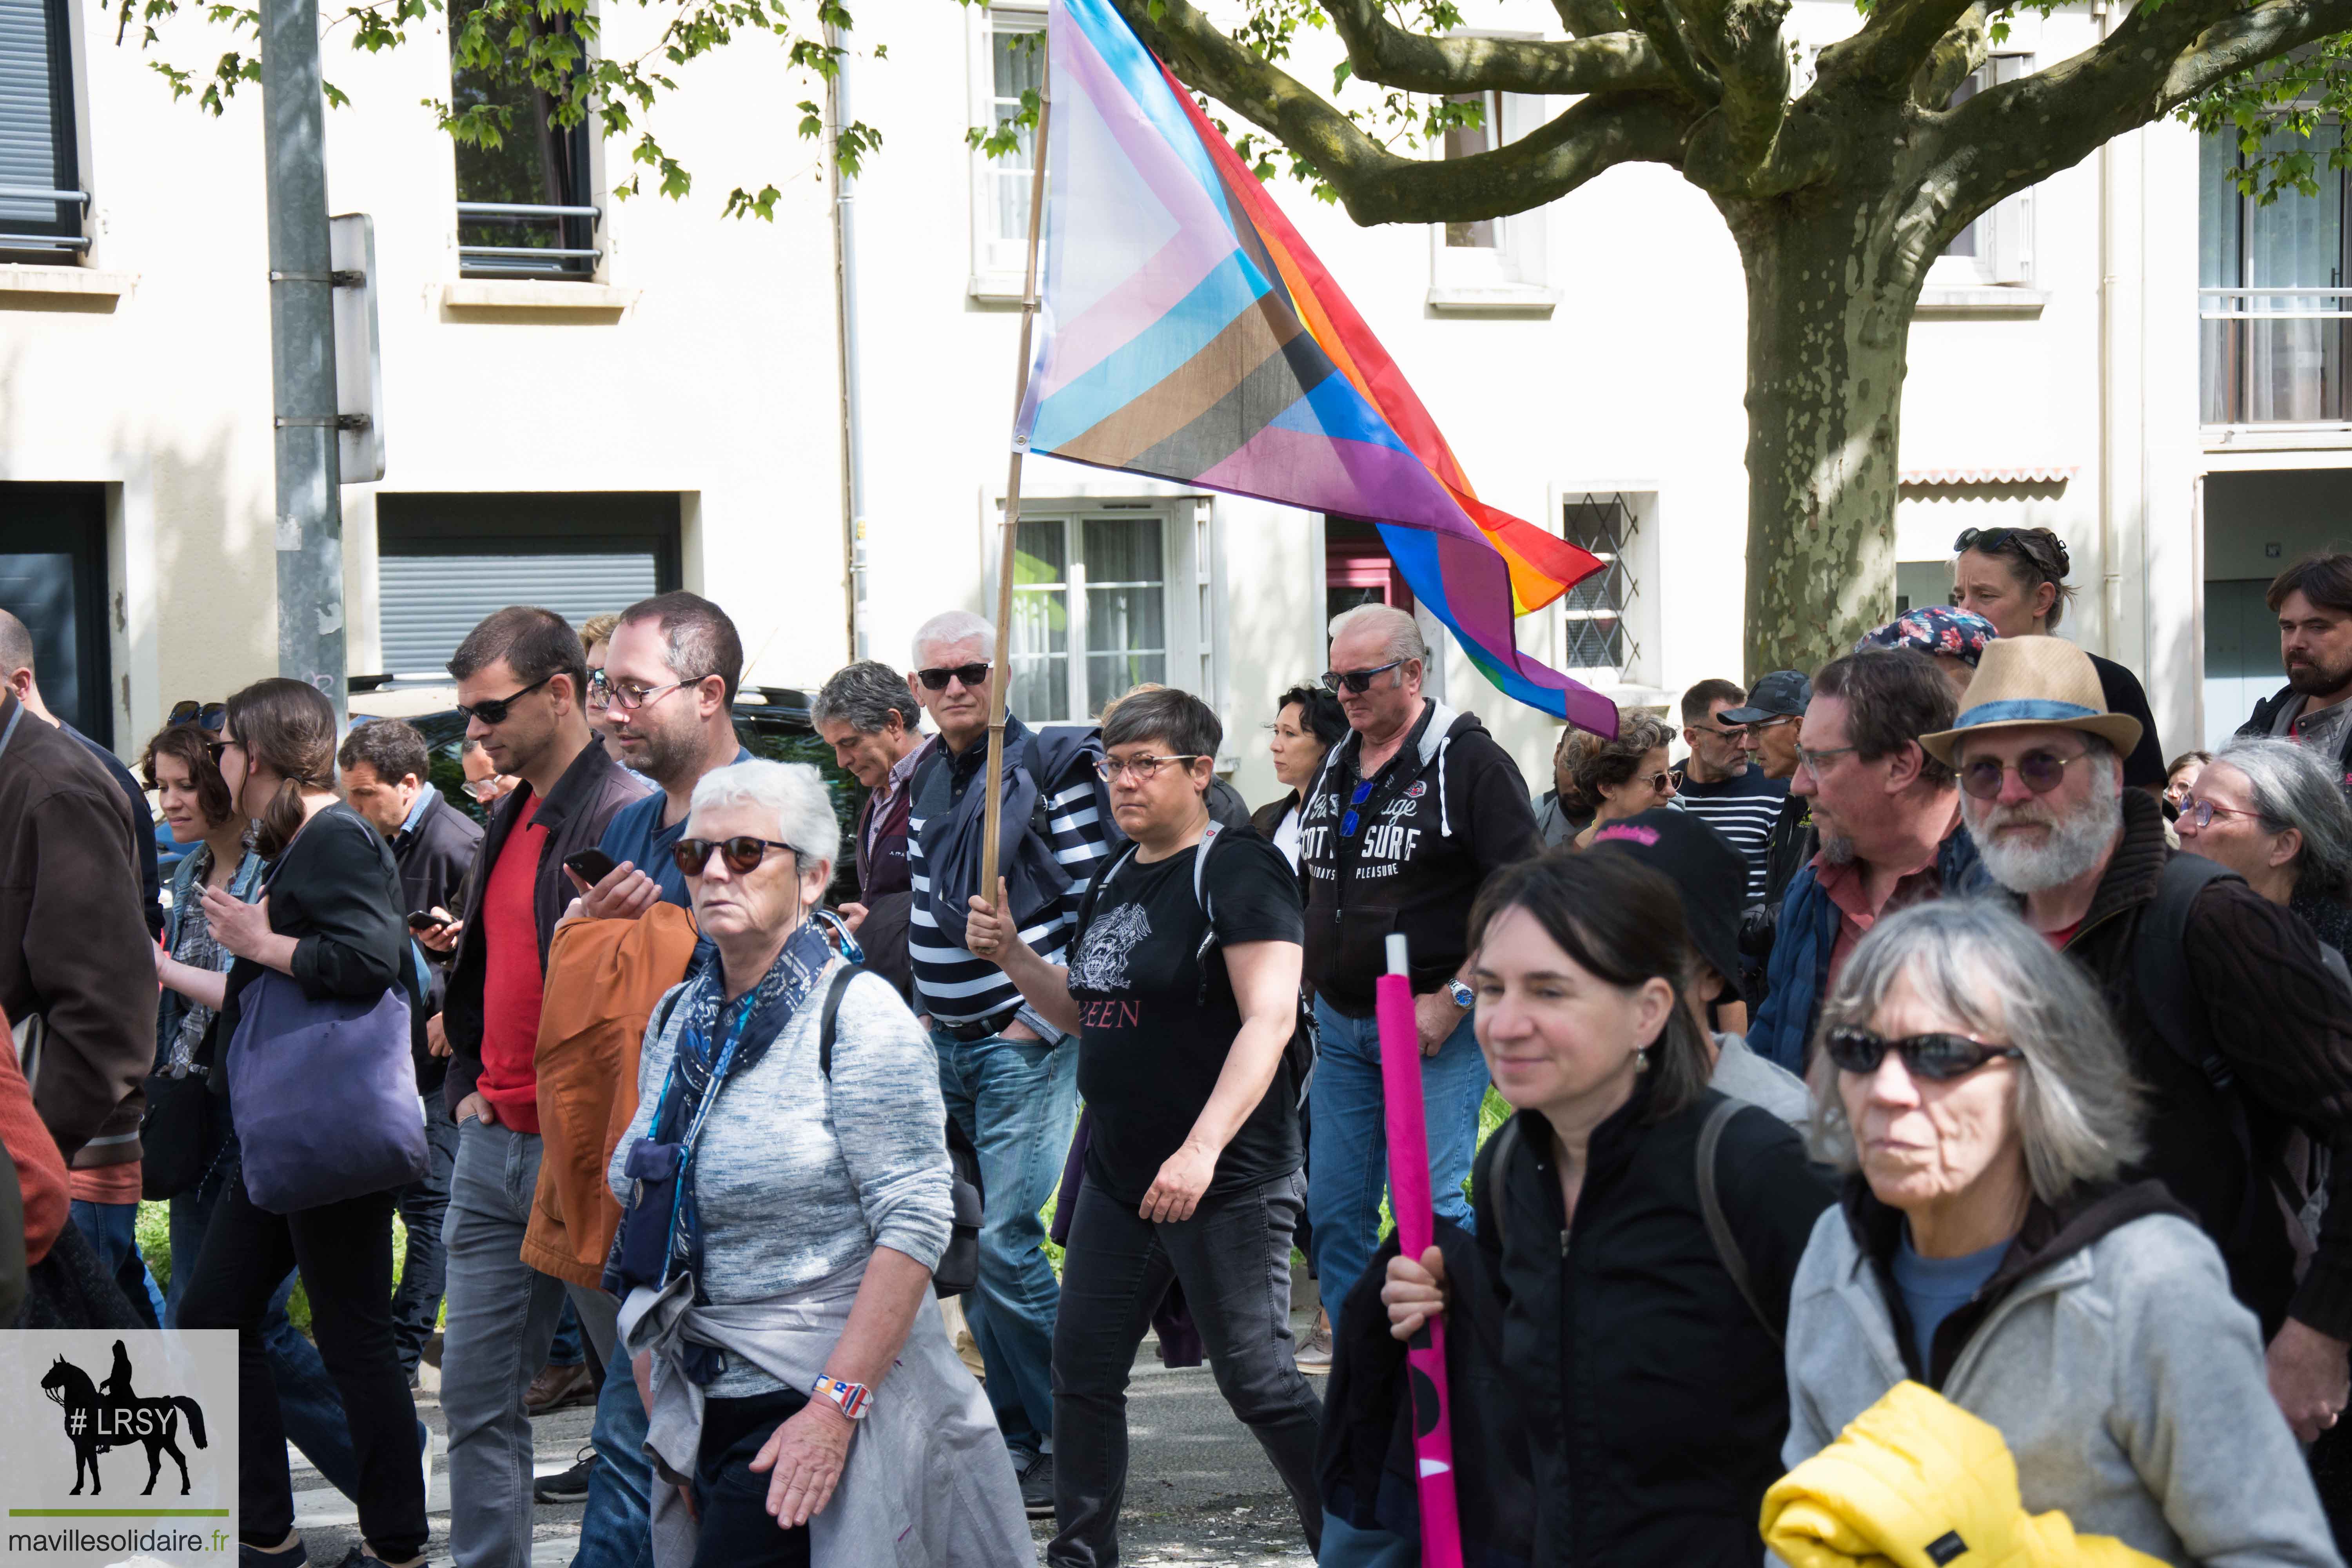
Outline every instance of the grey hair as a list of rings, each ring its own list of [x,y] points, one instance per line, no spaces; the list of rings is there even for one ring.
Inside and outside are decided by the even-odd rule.
[[[2301,834],[2302,847],[2295,864],[2297,894],[2323,896],[2339,894],[2352,879],[2352,812],[2332,771],[2311,749],[2273,737],[2249,737],[2230,741],[2210,761],[2233,767],[2248,780],[2252,807],[2273,833],[2292,828]]]
[[[982,660],[993,659],[996,639],[995,627],[983,617],[966,610],[950,610],[932,616],[919,627],[910,645],[916,668],[926,666],[925,650],[962,641],[978,640]]]
[[[836,862],[841,832],[821,774],[812,764],[755,759],[712,770],[698,780],[690,799],[689,820],[706,810],[743,805],[772,812],[776,819],[776,838],[795,847],[806,859]]]
[[[919,731],[921,711],[902,675],[877,660],[861,660],[842,668],[828,679],[812,704],[811,718],[814,726],[845,721],[858,734],[877,734],[886,729],[888,715],[896,711],[909,734]]]
[[[1927,1008],[1953,1021],[1962,1033],[2021,1050],[2014,1110],[2028,1175],[2036,1196],[2054,1208],[2080,1187],[2111,1181],[2144,1152],[2143,1097],[2104,1000],[2084,972],[2023,922],[2004,901],[1989,898],[1950,898],[1908,908],[1876,923],[1856,947],[1822,1009],[1811,1071],[1813,1114],[1809,1142],[1815,1156],[1851,1172],[1857,1159],[1840,1090],[1842,1075],[1820,1047],[1829,1028],[1849,1025],[1867,1027],[1900,980]]]
[[[1331,639],[1336,641],[1343,633],[1360,625],[1378,627],[1382,638],[1382,661],[1427,660],[1428,650],[1416,619],[1408,612],[1387,605],[1367,604],[1350,609],[1331,619],[1328,629]]]

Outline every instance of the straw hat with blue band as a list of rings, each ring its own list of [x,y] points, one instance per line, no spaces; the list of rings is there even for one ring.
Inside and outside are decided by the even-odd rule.
[[[2143,728],[2137,717],[2107,710],[2098,675],[2087,653],[2067,639],[2046,636],[1998,638],[1985,647],[1953,729],[1919,737],[1923,749],[1948,765],[1956,765],[1959,743],[1969,736],[2029,726],[2057,726],[2074,729],[2103,738],[2120,755],[2128,756],[2139,741]]]

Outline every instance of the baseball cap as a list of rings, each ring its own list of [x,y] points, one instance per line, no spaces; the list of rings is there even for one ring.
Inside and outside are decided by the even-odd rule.
[[[1811,694],[1811,684],[1807,675],[1792,669],[1772,671],[1759,679],[1750,689],[1745,707],[1723,710],[1717,717],[1721,722],[1735,724],[1749,724],[1775,718],[1801,716],[1806,712]]]
[[[1741,970],[1737,927],[1745,900],[1748,869],[1746,857],[1716,829],[1695,813],[1672,805],[1654,808],[1610,823],[1594,833],[1591,852],[1622,851],[1664,873],[1675,886],[1682,901],[1692,943],[1701,960],[1721,975],[1729,989],[1724,1000],[1737,1000]]]

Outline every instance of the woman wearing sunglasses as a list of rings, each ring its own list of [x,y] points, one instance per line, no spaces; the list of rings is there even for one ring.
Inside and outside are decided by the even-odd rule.
[[[1599,828],[1673,801],[1676,792],[1667,758],[1673,733],[1664,721],[1649,714],[1621,710],[1617,739],[1600,742],[1586,749],[1576,766],[1575,780],[1580,795],[1593,808],[1593,816],[1571,841],[1578,850],[1590,847]]]
[[[655,1008],[641,1047],[638,1108],[606,1171],[625,1217],[605,1279],[626,1294],[619,1325],[647,1401],[650,1445],[671,1474],[691,1478],[690,1499],[656,1488],[653,1531],[662,1568],[863,1562],[877,1551],[940,1564],[1008,1563],[1033,1552],[1014,1476],[986,1399],[950,1347],[929,1289],[954,1220],[944,1112],[931,1045],[893,985],[876,973],[846,973],[818,915],[838,849],[839,826],[814,768],[755,759],[713,770],[698,782],[674,856],[711,953]],[[867,1458],[845,1471],[854,1442]],[[912,1519],[924,1538],[899,1539]]]
[[[1666,876],[1626,854],[1551,855],[1502,868],[1484,887],[1468,921],[1477,1040],[1497,1091],[1518,1111],[1481,1150],[1474,1173],[1475,1246],[1432,1248],[1417,1260],[1389,1255],[1380,1295],[1393,1338],[1407,1340],[1437,1310],[1494,1365],[1523,1433],[1532,1480],[1532,1543],[1487,1542],[1541,1565],[1758,1564],[1763,1555],[1756,1522],[1790,1420],[1780,1340],[1797,1261],[1832,1194],[1808,1166],[1798,1134],[1769,1112],[1710,1089],[1714,1054],[1684,995],[1697,963],[1679,895]],[[1368,1290],[1358,1290],[1342,1316],[1341,1373],[1402,1376],[1402,1347],[1374,1362],[1361,1336]],[[1466,1436],[1455,1421],[1456,1468],[1506,1500],[1516,1493],[1491,1479],[1493,1439]],[[1379,1517],[1378,1486],[1360,1486],[1356,1517],[1326,1527],[1326,1540],[1407,1523]],[[1721,1209],[1722,1239],[1709,1222],[1701,1174]],[[1474,1500],[1465,1520],[1499,1512]]]
[[[2120,1173],[2142,1152],[2142,1095],[2092,983],[2016,916],[1990,900],[1943,900],[1885,918],[1858,943],[1824,1008],[1815,1092],[1815,1152],[1850,1172],[1841,1211],[1822,1215],[1799,1268],[1787,1328],[1791,1425],[1782,1458],[1792,1467],[1815,1454],[1901,1380],[1917,1381],[1999,1429],[2014,1458],[2027,1513],[2062,1510],[2078,1531],[2107,1535],[2165,1562],[2334,1564],[2336,1557],[2305,1466],[2268,1389],[2256,1319],[2233,1300],[2220,1253],[2158,1181],[2123,1184]]]

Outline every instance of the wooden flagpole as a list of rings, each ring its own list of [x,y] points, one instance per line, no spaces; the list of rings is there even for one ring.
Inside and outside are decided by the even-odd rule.
[[[994,901],[1000,866],[1003,743],[1009,690],[1009,660],[1013,600],[1013,572],[1020,512],[1024,448],[1016,445],[1011,452],[1000,543],[998,595],[986,761],[984,839],[980,895]],[[1037,295],[1038,259],[1046,177],[1051,83],[1050,48],[1041,78],[1040,110],[1035,139],[1015,400],[1016,423],[1025,398],[1031,363],[1033,330],[1039,301]]]

